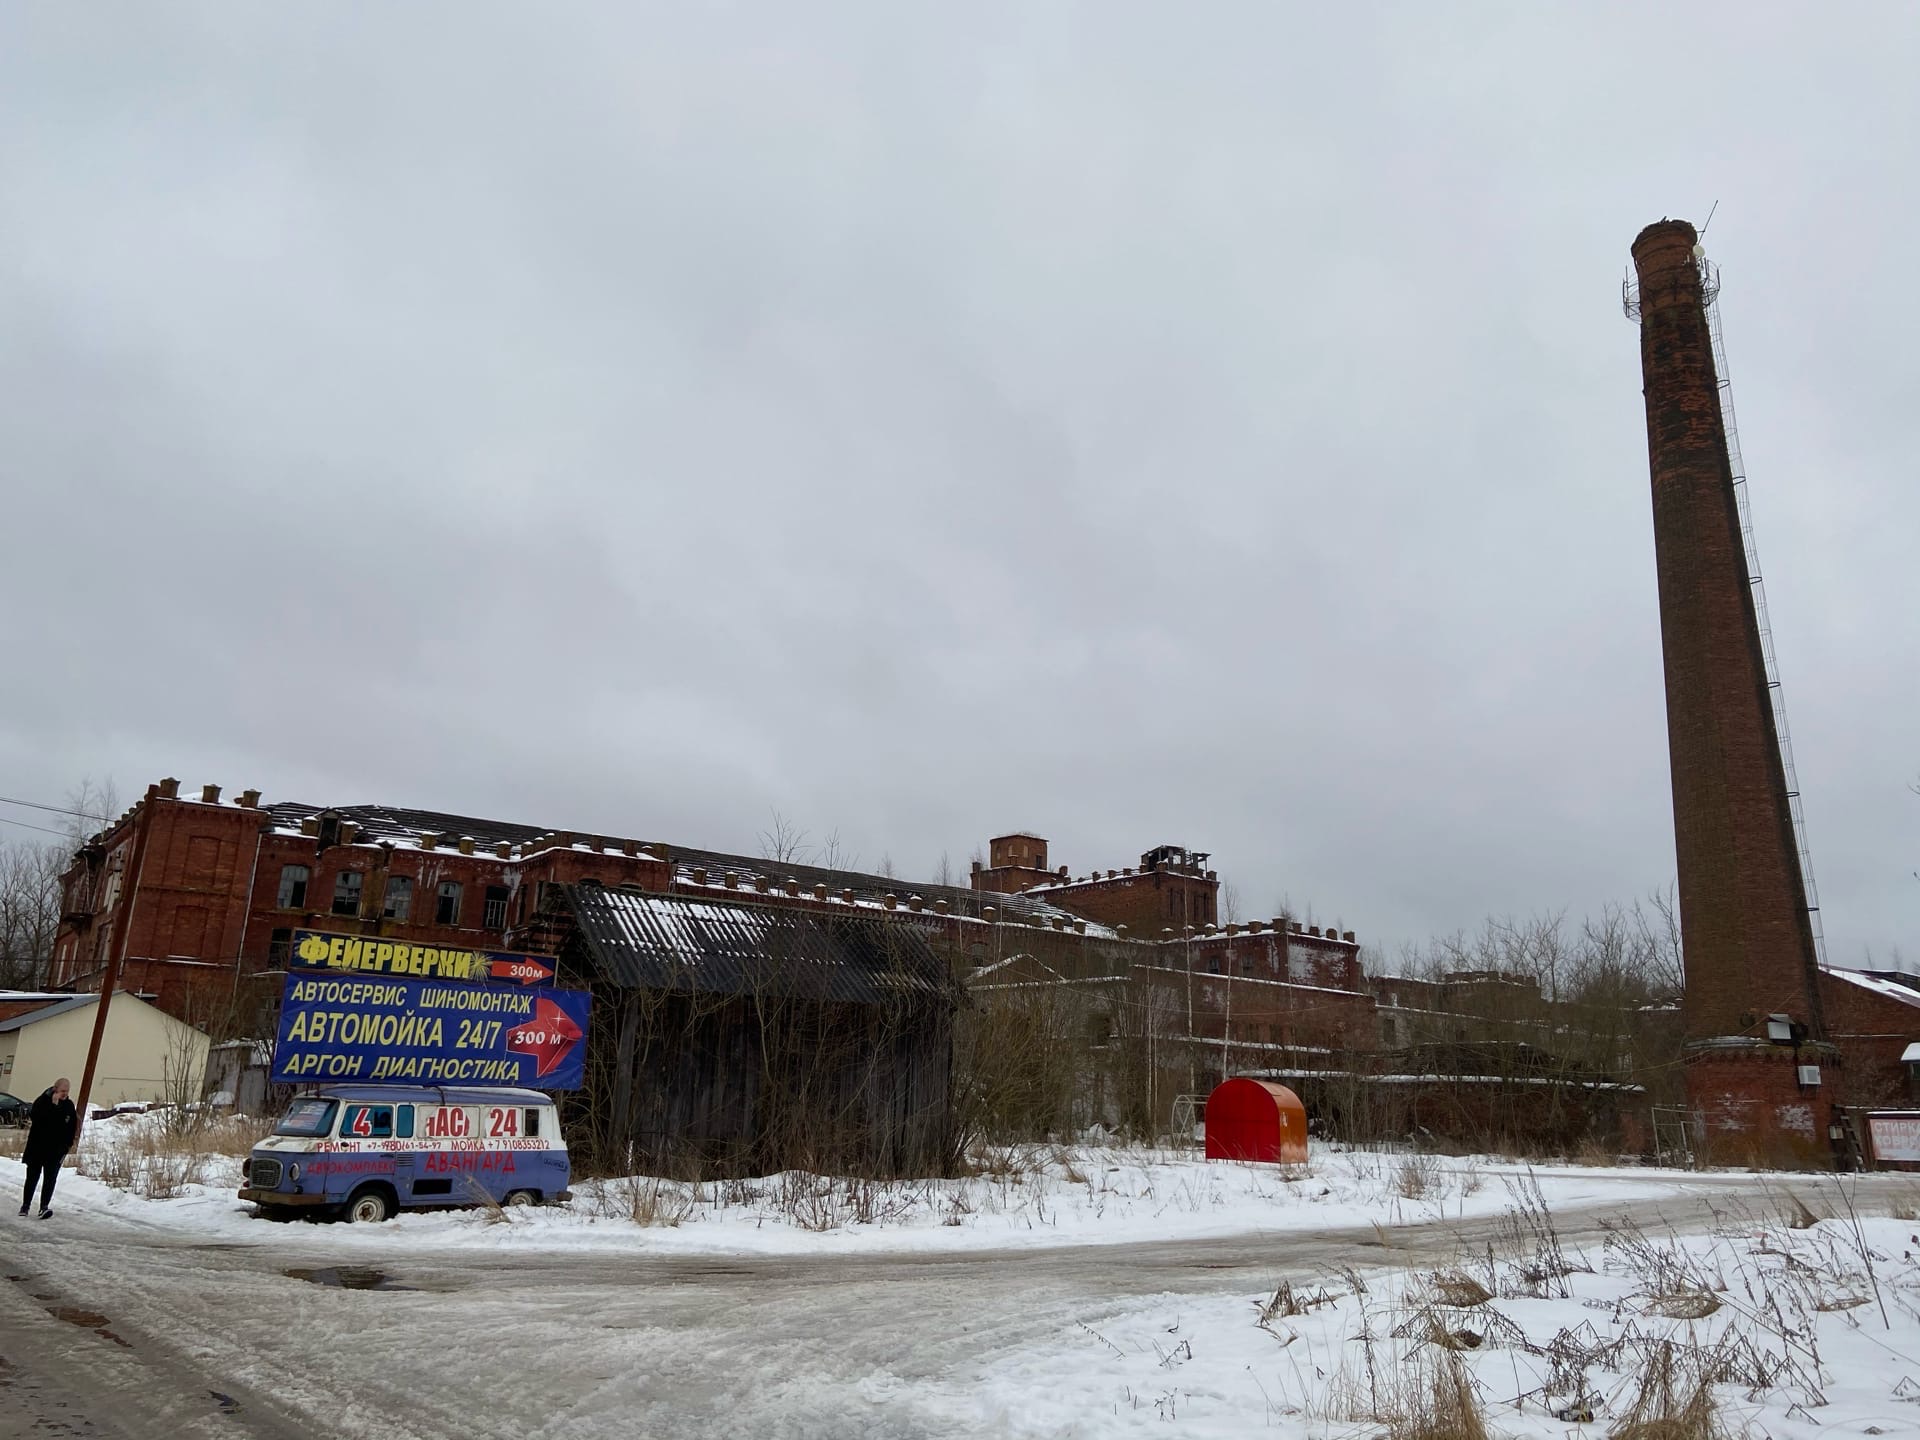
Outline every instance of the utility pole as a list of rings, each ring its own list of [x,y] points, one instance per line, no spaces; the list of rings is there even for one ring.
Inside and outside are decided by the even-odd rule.
[[[74,1145],[76,1149],[87,1118],[89,1096],[97,1065],[111,1002],[129,946],[135,905],[153,813],[153,804],[159,796],[159,786],[150,785],[136,814],[134,839],[127,870],[131,880],[121,899],[121,913],[115,922],[118,932],[109,950],[109,961],[104,975],[86,1062],[76,1097],[76,1122]]]

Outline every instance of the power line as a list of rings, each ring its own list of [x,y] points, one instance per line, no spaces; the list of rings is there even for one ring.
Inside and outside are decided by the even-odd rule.
[[[5,816],[0,816],[0,823],[8,824],[69,840],[73,837],[65,832],[12,819]]]
[[[0,796],[0,803],[15,805],[56,814],[61,814],[105,823],[106,817],[69,808],[21,800]]]

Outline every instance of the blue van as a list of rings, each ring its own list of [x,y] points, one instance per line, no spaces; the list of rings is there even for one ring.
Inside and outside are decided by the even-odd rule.
[[[376,1223],[403,1209],[438,1208],[493,1203],[516,1206],[569,1200],[569,1162],[553,1099],[541,1092],[521,1088],[344,1085],[325,1087],[294,1099],[270,1136],[254,1147],[244,1166],[240,1198],[257,1204],[264,1215],[335,1214],[354,1222]]]

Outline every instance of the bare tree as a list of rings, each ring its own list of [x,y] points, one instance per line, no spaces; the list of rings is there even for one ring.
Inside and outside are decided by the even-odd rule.
[[[791,821],[775,808],[771,813],[771,826],[760,834],[762,858],[783,862],[803,862],[810,851],[807,841],[809,832]]]
[[[57,842],[39,844],[0,838],[0,989],[35,989],[45,983],[60,915],[60,880],[69,854],[67,847]]]
[[[876,873],[887,878],[895,878],[896,873],[894,864],[889,853],[883,853],[876,865]]]
[[[61,912],[61,878],[74,852],[112,820],[119,806],[112,779],[97,784],[87,776],[66,793],[65,840],[38,842],[0,837],[0,988],[35,988],[46,984]]]
[[[67,819],[66,828],[73,848],[79,848],[101,829],[112,822],[120,810],[117,788],[111,776],[97,784],[87,775],[66,793],[67,810],[73,812]]]
[[[934,877],[936,882],[941,886],[952,887],[955,883],[952,863],[948,854],[944,850],[940,856]]]
[[[1221,893],[1221,912],[1224,923],[1231,924],[1238,923],[1240,919],[1240,901],[1238,888],[1229,881],[1223,887]]]
[[[827,834],[819,847],[819,864],[831,871],[855,870],[859,863],[859,855],[843,842],[836,827]],[[796,856],[788,858],[801,858]]]

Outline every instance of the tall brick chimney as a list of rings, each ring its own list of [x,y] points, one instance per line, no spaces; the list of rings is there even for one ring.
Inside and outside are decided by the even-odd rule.
[[[1809,1166],[1832,1163],[1828,1112],[1840,1077],[1820,1011],[1818,964],[1734,483],[1706,307],[1710,299],[1692,225],[1665,219],[1643,230],[1634,243],[1664,663],[1685,981],[1686,1079],[1697,1139],[1709,1159]]]

